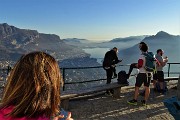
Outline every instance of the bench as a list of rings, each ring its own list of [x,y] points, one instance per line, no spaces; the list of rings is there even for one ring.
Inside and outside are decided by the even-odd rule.
[[[171,80],[178,80],[180,78],[178,77],[166,77],[163,79],[167,82],[169,82]],[[153,82],[153,80],[150,81]]]
[[[178,80],[180,78],[178,77],[165,77],[164,80],[169,82],[171,80]]]
[[[120,97],[121,91],[121,87],[128,86],[125,84],[112,83],[110,84],[105,84],[98,86],[92,87],[87,89],[81,90],[72,90],[62,91],[61,94],[60,99],[61,97],[61,107],[67,110],[69,106],[69,100],[73,98],[85,95],[89,95],[95,93],[103,91],[110,89],[113,89],[114,91],[113,97],[118,98]]]

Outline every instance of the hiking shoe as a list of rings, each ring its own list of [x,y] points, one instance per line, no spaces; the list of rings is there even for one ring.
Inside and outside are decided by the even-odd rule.
[[[137,105],[137,100],[133,99],[134,100],[127,101],[127,103],[133,105]]]
[[[113,78],[117,78],[117,74],[113,76]]]
[[[146,101],[145,100],[141,100],[142,105],[145,106],[146,106]]]
[[[105,93],[105,96],[112,96],[113,94],[109,92],[110,93]]]

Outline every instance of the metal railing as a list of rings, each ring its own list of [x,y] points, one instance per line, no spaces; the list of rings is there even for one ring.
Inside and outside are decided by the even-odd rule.
[[[69,68],[62,68],[63,74],[64,85],[63,86],[63,90],[65,90],[65,85],[68,84],[76,84],[89,82],[93,82],[97,81],[106,80],[106,78],[104,79],[100,79],[92,80],[77,82],[66,82],[65,79],[66,79],[65,76],[65,71],[68,69],[85,69],[98,68],[102,68],[102,66],[97,66],[95,67],[83,67]],[[173,65],[174,64],[180,64],[180,63],[167,63],[168,69],[168,71],[167,72],[163,72],[168,75],[169,78],[170,74],[180,74],[180,70],[179,72],[170,72],[171,64]],[[125,64],[127,65],[117,65],[120,66],[130,66],[130,64]]]
[[[93,67],[79,67],[65,68],[61,68],[63,80],[64,80],[63,89],[64,91],[65,89],[65,85],[70,84],[77,84],[90,82],[101,81],[106,80],[106,78],[98,79],[89,80],[83,81],[70,82],[66,82],[66,75],[65,77],[66,73],[66,70],[82,69],[86,69],[99,68],[104,68],[101,66],[97,66]],[[170,72],[171,68],[171,64],[172,65],[180,64],[180,63],[167,63],[168,68],[167,72],[163,72],[168,75],[169,78],[170,74],[180,74],[180,72]],[[0,70],[1,71],[7,71],[7,75],[11,69],[12,68],[8,66],[5,70],[5,68],[1,69]],[[127,65],[117,65],[120,66],[130,66],[130,64],[125,64]]]
[[[171,65],[180,64],[180,63],[167,63],[168,65],[168,72],[167,73],[169,78],[170,74],[179,74],[180,72],[180,71],[178,72],[170,72]]]
[[[79,67],[65,68],[61,68],[62,72],[63,79],[64,83],[63,88],[64,91],[65,89],[65,85],[68,84],[74,84],[85,83],[89,82],[102,81],[107,79],[105,78],[101,79],[97,79],[82,81],[70,82],[66,82],[65,79],[66,81],[65,74],[66,74],[66,70],[75,69],[86,69],[99,68],[104,68],[101,66],[96,66],[94,67]],[[117,67],[120,66],[131,66],[128,64],[124,65],[117,65]]]

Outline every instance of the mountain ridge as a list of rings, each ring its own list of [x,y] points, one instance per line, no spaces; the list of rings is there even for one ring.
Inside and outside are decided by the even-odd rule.
[[[149,36],[143,39],[142,42],[145,42],[149,47],[149,51],[153,52],[155,55],[157,49],[163,49],[165,51],[165,55],[169,56],[169,62],[180,62],[180,56],[179,58],[178,54],[180,51],[179,44],[180,46],[180,35],[172,35],[163,31],[159,31],[156,35]],[[129,48],[125,49],[121,51],[119,51],[119,56],[125,58],[125,64],[134,63],[132,62],[137,62],[138,58],[141,53],[138,46],[138,43],[133,46]]]
[[[1,60],[11,60],[15,61],[23,54],[34,51],[42,51],[47,52],[52,55],[58,60],[71,59],[69,58],[85,57],[90,56],[81,49],[77,48],[73,47],[75,46],[67,45],[62,39],[61,41],[60,37],[54,34],[50,34],[40,33],[36,30],[25,29],[21,29],[13,26],[6,23],[2,23],[4,24],[0,24],[0,54],[2,55],[0,59]]]

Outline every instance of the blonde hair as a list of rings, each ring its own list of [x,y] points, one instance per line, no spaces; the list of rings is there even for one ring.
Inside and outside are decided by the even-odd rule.
[[[55,59],[51,56],[43,52],[33,52],[26,55],[22,56],[18,62],[16,63],[7,80],[7,84],[5,88],[4,93],[2,100],[1,108],[5,108],[10,106],[14,107],[10,114],[8,114],[8,116],[19,117],[28,117],[32,118],[42,116],[48,117],[53,116],[59,112],[60,98],[60,83],[61,79],[60,72],[58,64]]]

